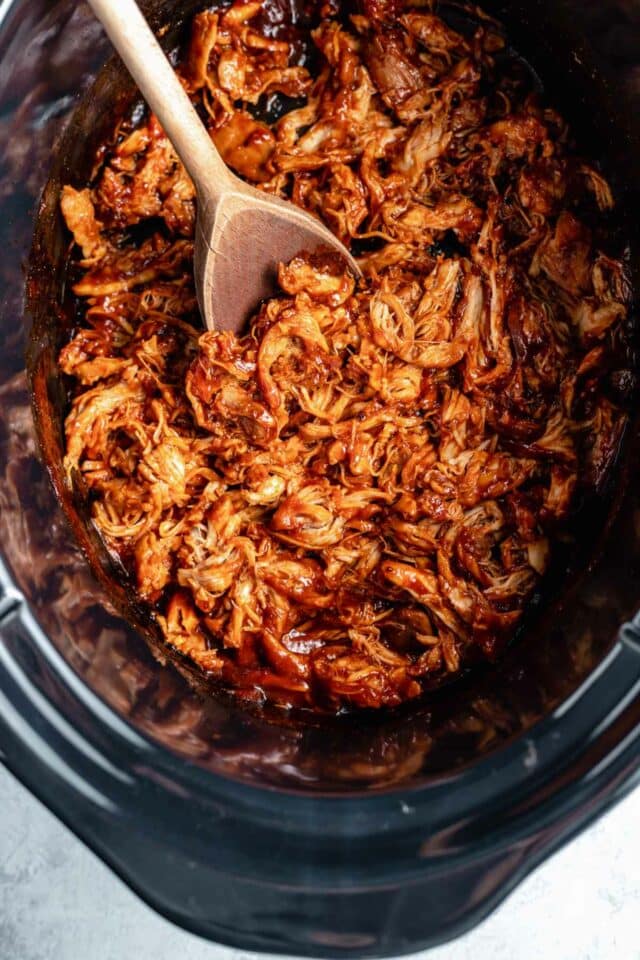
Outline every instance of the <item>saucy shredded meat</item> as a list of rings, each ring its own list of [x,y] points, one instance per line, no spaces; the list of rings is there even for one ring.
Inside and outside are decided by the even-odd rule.
[[[500,649],[513,633],[546,568],[579,491],[600,485],[615,454],[626,417],[605,384],[629,308],[624,264],[606,252],[601,226],[614,201],[605,179],[575,153],[563,118],[544,104],[492,21],[477,16],[473,29],[459,32],[426,7],[389,0],[363,0],[357,10],[327,3],[308,25],[272,25],[258,0],[196,15],[180,75],[228,165],[247,180],[316,214],[359,255],[365,279],[357,284],[333,255],[303,252],[278,270],[280,294],[259,306],[244,336],[201,330],[192,277],[194,188],[154,116],[120,123],[98,155],[92,183],[63,189],[62,212],[80,252],[73,290],[85,305],[82,321],[60,355],[60,369],[71,378],[72,402],[66,425],[66,468],[70,480],[86,494],[98,534],[128,572],[170,644],[239,696],[328,710],[399,705]]]

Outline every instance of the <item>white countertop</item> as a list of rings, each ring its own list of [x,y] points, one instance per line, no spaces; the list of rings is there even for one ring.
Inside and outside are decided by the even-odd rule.
[[[5,770],[0,771],[0,960],[253,960],[259,956],[209,944],[176,928],[149,909]],[[528,878],[488,920],[460,940],[417,956],[435,960],[640,960],[640,788]]]

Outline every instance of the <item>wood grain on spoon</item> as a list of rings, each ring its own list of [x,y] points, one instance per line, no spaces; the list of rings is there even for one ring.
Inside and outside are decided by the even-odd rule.
[[[194,270],[198,301],[207,327],[240,331],[260,301],[274,292],[277,266],[302,251],[330,250],[342,255],[355,276],[360,276],[359,266],[347,250],[323,224],[292,204],[255,189],[232,174],[223,161],[179,80],[134,0],[88,0],[91,6],[152,110],[156,115],[195,185],[197,201]]]

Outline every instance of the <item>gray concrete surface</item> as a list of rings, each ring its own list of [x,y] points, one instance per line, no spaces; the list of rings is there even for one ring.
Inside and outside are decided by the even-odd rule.
[[[0,769],[0,960],[257,960],[256,956],[209,944],[172,926],[139,901],[106,867],[5,771]],[[521,885],[491,918],[461,940],[420,956],[434,960],[640,960],[640,790],[636,791],[594,826],[537,871]]]

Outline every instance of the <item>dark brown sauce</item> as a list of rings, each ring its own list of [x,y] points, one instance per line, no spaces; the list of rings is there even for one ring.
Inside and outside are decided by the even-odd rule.
[[[280,38],[286,39],[299,49],[299,62],[304,62],[308,55],[304,49],[304,45],[300,41],[301,24],[307,24],[304,18],[297,19],[286,5],[270,4],[267,11],[265,31]],[[270,120],[282,115],[296,106],[296,101],[289,102],[277,94],[276,97],[256,106],[256,115],[263,111],[261,115]],[[615,383],[627,384],[632,377],[614,364],[611,365],[616,368],[612,373]],[[525,62],[513,57],[514,70],[517,72],[526,66]],[[584,535],[584,513],[580,518],[580,525]],[[560,557],[558,561],[561,568],[566,566],[564,559]],[[532,89],[537,82],[535,75],[532,79]],[[440,249],[447,255],[448,251],[446,245]],[[593,524],[598,524],[601,520],[597,515]],[[450,249],[450,256],[458,252],[454,249]],[[626,344],[622,346],[626,351]]]

